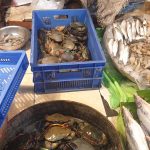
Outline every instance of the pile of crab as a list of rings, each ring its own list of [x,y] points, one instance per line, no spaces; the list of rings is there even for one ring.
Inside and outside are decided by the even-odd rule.
[[[76,150],[80,149],[93,150],[95,149],[94,146],[98,147],[102,147],[108,144],[108,140],[105,134],[94,127],[83,121],[79,119],[68,116],[65,116],[61,114],[54,114],[52,115],[46,116],[45,119],[46,120],[45,127],[43,134],[45,142],[43,146],[43,147],[47,149],[44,150],[50,149],[67,150]]]
[[[42,120],[42,123],[38,124],[37,123],[33,129],[32,127],[32,132],[28,133],[22,133],[18,135],[15,139],[11,141],[5,146],[4,150],[34,150],[100,150],[107,150],[107,149],[111,150],[115,150],[117,148],[112,148],[112,146],[109,142],[108,138],[105,133],[84,121],[70,116],[65,116],[61,114],[54,114],[45,116],[45,120]],[[38,127],[38,132],[37,130]]]
[[[87,42],[88,38],[87,33],[87,29],[86,25],[80,22],[74,22],[67,26],[59,26],[54,29],[46,30],[48,29],[43,29],[43,28],[39,30],[38,39],[42,56],[39,60],[39,63],[43,64],[52,63],[71,62],[88,61],[90,58],[89,53],[87,47]]]

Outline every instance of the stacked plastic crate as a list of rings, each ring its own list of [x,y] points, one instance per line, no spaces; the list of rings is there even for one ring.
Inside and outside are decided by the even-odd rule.
[[[25,51],[10,51],[12,52],[4,51],[0,51],[0,126],[1,126],[6,116],[12,102],[18,89],[23,77],[28,66],[28,60]]]
[[[69,10],[69,9],[64,10],[36,11],[33,12],[32,35],[31,59],[31,70],[33,71],[33,75],[34,89],[36,93],[46,93],[50,92],[69,91],[79,90],[92,89],[96,89],[100,87],[101,83],[102,75],[102,71],[105,65],[106,61],[100,44],[91,18],[88,11],[85,9],[78,9],[74,10],[74,9]],[[49,29],[54,28],[58,26],[68,26],[72,22],[72,18],[76,18],[79,21],[83,23],[87,26],[88,34],[88,48],[90,51],[91,56],[91,60],[90,61],[82,62],[76,62],[49,64],[38,64],[38,59],[40,54],[40,50],[38,40],[38,30],[42,28]],[[58,15],[64,15],[68,17],[65,19],[56,19],[55,15],[56,16],[60,16]]]

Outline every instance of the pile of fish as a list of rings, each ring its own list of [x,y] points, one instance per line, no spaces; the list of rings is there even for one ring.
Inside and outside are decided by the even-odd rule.
[[[131,114],[127,108],[123,107],[123,113],[124,121],[126,129],[126,135],[128,143],[130,150],[149,150],[150,148],[150,104],[145,101],[140,97],[136,95],[135,97],[135,101],[137,108],[137,114],[140,121],[140,126],[137,121],[134,120]]]
[[[24,43],[24,38],[22,36],[11,34],[4,34],[0,41],[0,47],[18,47],[18,45],[22,45],[23,41]]]
[[[134,82],[136,82],[140,88],[146,88],[150,87],[150,24],[147,20],[140,17],[129,17],[129,18],[117,21],[112,25],[108,26],[105,32],[104,37],[104,44],[106,49],[112,60],[120,72]]]
[[[88,61],[90,58],[89,53],[87,47],[87,42],[88,38],[87,33],[87,29],[86,25],[80,22],[74,22],[69,25],[70,26],[65,27],[63,26],[59,26],[54,29],[47,30],[45,29],[40,29],[39,31],[38,42],[39,40],[40,49],[42,53],[42,57],[39,59],[39,63],[44,64],[54,63],[71,62]]]

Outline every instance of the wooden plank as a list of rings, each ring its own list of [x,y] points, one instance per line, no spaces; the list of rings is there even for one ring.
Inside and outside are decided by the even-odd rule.
[[[9,21],[8,20],[7,25],[15,25],[24,27],[30,29],[32,28],[32,22],[30,21]]]

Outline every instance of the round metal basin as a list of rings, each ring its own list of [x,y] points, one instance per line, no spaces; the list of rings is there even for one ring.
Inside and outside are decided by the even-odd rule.
[[[27,29],[23,27],[19,26],[7,26],[0,29],[0,49],[7,50],[17,50],[23,47],[30,38],[30,31]]]
[[[86,121],[100,130],[102,130],[106,135],[109,141],[114,147],[114,144],[117,148],[117,150],[122,150],[121,143],[117,132],[114,127],[107,118],[100,113],[94,109],[86,105],[80,103],[67,101],[50,101],[52,102],[41,103],[28,108],[17,115],[11,120],[9,122],[7,128],[7,132],[4,138],[4,143],[10,140],[15,137],[17,133],[21,132],[28,126],[39,120],[43,119],[46,116],[44,115],[58,113],[70,116],[81,119]]]

